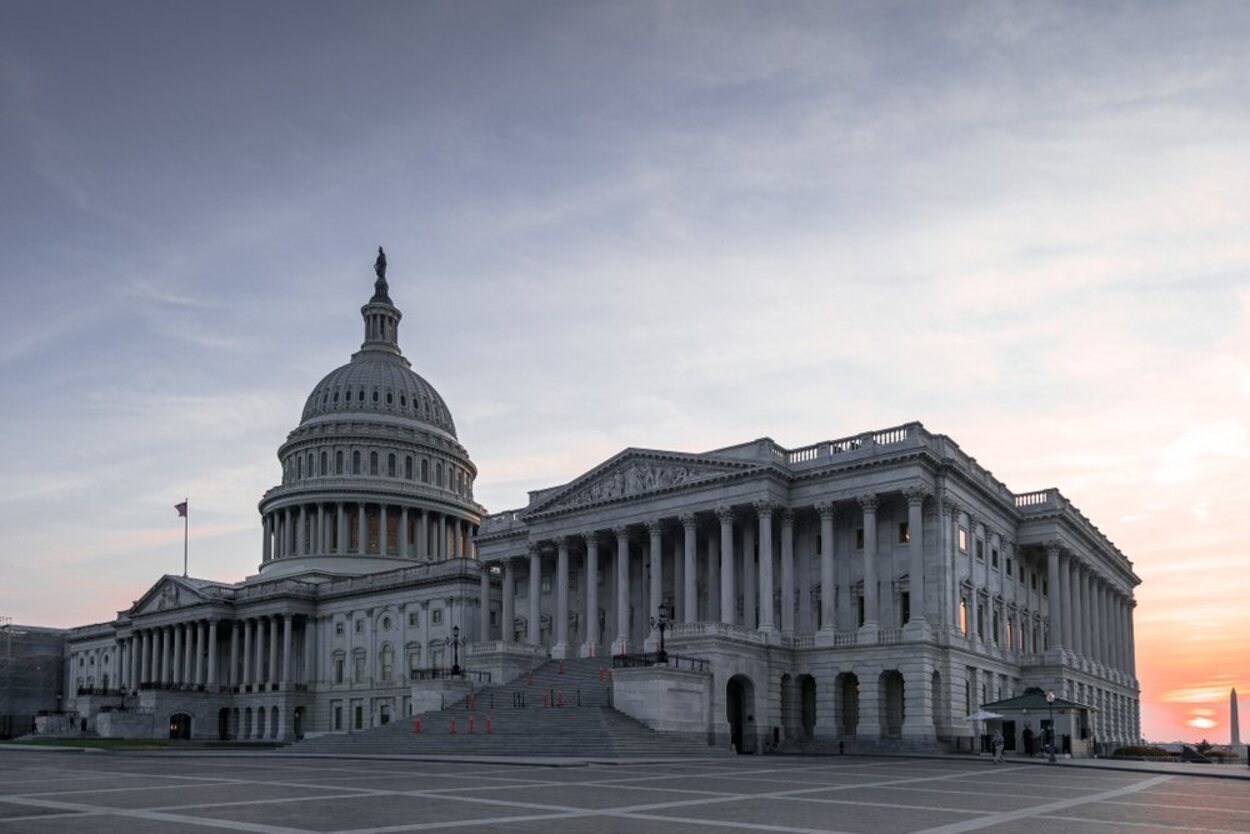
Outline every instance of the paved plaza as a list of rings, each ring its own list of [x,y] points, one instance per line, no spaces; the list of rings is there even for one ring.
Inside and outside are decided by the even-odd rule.
[[[664,831],[668,834],[716,831],[822,832],[1061,832],[1250,831],[1250,782],[1179,776],[959,760],[751,757],[732,759],[562,767],[384,760],[300,758],[252,755],[227,756],[17,752],[0,750],[0,832],[204,832],[218,830],[293,834],[297,832],[383,832],[459,830],[523,833]]]

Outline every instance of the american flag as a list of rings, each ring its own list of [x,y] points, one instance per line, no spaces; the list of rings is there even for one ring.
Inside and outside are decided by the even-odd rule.
[[[176,509],[180,517],[187,517],[188,513],[188,503],[189,502],[185,501],[175,505],[175,509]]]

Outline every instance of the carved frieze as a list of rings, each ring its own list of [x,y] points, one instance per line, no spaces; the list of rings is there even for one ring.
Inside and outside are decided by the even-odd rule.
[[[602,476],[590,484],[552,505],[553,510],[577,508],[581,506],[625,498],[640,494],[711,478],[723,474],[723,470],[703,466],[639,461],[633,461]]]

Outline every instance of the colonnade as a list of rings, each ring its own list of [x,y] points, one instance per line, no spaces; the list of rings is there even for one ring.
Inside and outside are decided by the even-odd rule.
[[[1068,656],[1083,658],[1108,668],[1120,670],[1135,678],[1135,656],[1132,612],[1136,602],[1104,578],[1098,571],[1075,554],[1062,548],[1057,542],[1049,542],[1045,547],[1050,598],[1052,607],[1060,616],[1050,618],[1049,639],[1051,647],[1063,650]]]
[[[265,513],[263,517],[263,561],[301,555],[389,555],[426,561],[437,561],[472,556],[475,527],[471,521],[451,514],[415,507],[385,503],[336,501],[288,505]]]
[[[141,688],[198,688],[239,687],[243,692],[285,689],[310,682],[314,665],[312,661],[312,631],[306,618],[300,616],[302,645],[295,646],[296,614],[272,614],[231,620],[205,619],[134,629],[130,636],[120,641],[122,688],[133,690]],[[219,668],[224,652],[221,642],[222,630],[230,634],[224,674]]]
[[[613,654],[631,650],[631,598],[644,598],[647,624],[659,616],[660,603],[671,600],[669,619],[676,624],[710,621],[757,630],[771,639],[792,636],[813,620],[812,601],[809,585],[810,571],[796,570],[795,537],[796,509],[764,500],[745,507],[720,507],[713,511],[650,519],[642,525],[629,525],[529,542],[526,556],[503,557],[502,639],[509,642],[516,613],[516,561],[528,560],[527,644],[541,643],[541,592],[544,558],[554,550],[553,656],[565,657],[573,650],[569,643],[569,590],[570,559],[580,555],[583,565],[581,584],[587,615],[581,654],[593,653],[604,638],[611,637]],[[878,594],[853,589],[848,553],[835,554],[835,515],[842,507],[828,500],[802,509],[819,516],[820,629],[832,641],[836,631],[881,627]],[[927,495],[918,488],[903,491],[908,510],[907,570],[910,617],[907,625],[922,626],[926,621],[923,501]],[[863,515],[863,588],[878,588],[876,543],[878,495],[863,495],[853,504]],[[599,634],[599,573],[609,561],[615,599],[603,601],[615,610],[615,623],[605,623],[608,635]],[[852,590],[864,595],[863,622],[850,618]],[[659,632],[652,626],[642,642],[647,651],[658,646]],[[631,569],[636,563],[649,565],[645,572]],[[664,559],[666,535],[672,557]]]

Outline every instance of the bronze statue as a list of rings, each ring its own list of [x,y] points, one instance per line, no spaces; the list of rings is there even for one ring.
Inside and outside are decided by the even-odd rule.
[[[378,248],[378,255],[374,265],[376,275],[379,281],[386,281],[387,260],[383,249],[380,245]]]

